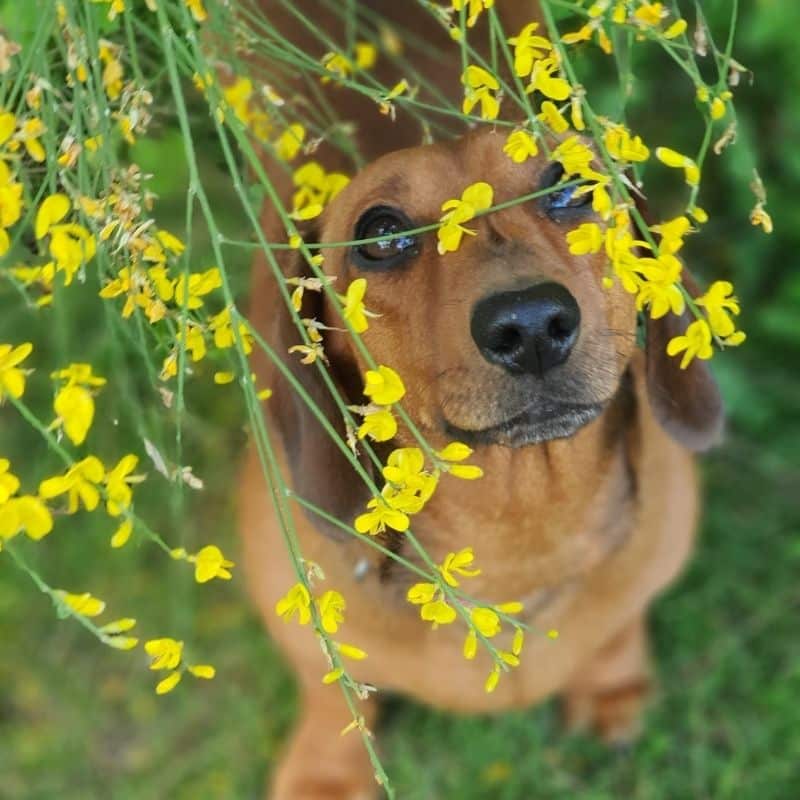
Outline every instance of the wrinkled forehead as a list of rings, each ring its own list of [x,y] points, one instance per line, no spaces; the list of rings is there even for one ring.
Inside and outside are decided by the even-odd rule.
[[[460,197],[466,187],[478,181],[486,181],[494,188],[494,204],[535,191],[542,171],[548,164],[546,157],[540,155],[518,165],[502,151],[508,132],[482,132],[449,142],[421,146],[393,152],[381,157],[358,173],[331,205],[327,221],[332,227],[351,222],[369,208],[378,205],[385,205],[404,209],[419,222],[429,222],[440,218],[442,203],[449,199]]]

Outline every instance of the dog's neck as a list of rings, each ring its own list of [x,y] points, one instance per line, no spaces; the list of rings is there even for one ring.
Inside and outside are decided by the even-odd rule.
[[[472,460],[483,467],[485,475],[476,483],[443,475],[435,496],[423,512],[411,520],[414,533],[433,559],[439,563],[447,553],[471,545],[483,574],[470,580],[469,592],[491,602],[519,599],[582,576],[613,552],[628,536],[634,515],[625,507],[634,504],[636,492],[635,473],[630,462],[635,428],[634,394],[626,380],[603,414],[570,438],[517,449],[495,446],[478,449]],[[415,559],[411,547],[400,540],[403,556]]]

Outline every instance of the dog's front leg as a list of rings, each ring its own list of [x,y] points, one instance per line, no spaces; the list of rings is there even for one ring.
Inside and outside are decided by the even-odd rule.
[[[640,734],[642,716],[652,689],[652,678],[648,655],[646,623],[643,614],[638,616],[598,651],[592,655],[573,677],[564,692],[564,714],[567,727],[571,730],[590,728],[597,732],[603,739],[612,744],[628,744]]]
[[[353,721],[339,687],[323,685],[316,674],[313,680],[306,681],[300,676],[300,717],[275,774],[271,790],[267,796],[270,800],[372,800],[379,795],[374,774],[363,740],[356,729],[342,735],[342,731]],[[370,699],[358,703],[357,712],[363,716],[365,725],[371,729],[376,715],[376,700]]]

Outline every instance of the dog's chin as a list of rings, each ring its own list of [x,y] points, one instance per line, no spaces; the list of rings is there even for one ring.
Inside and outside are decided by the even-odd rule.
[[[517,448],[570,437],[583,427],[597,418],[603,411],[606,404],[599,402],[585,405],[557,405],[545,410],[532,407],[502,422],[485,428],[470,430],[446,422],[447,433],[472,446],[481,445],[496,445]]]

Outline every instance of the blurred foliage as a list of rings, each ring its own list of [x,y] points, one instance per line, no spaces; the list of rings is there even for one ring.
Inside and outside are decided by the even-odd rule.
[[[738,144],[710,163],[702,204],[712,217],[705,235],[690,243],[688,262],[700,276],[733,279],[742,301],[748,344],[714,360],[730,411],[727,443],[704,461],[710,498],[696,556],[687,574],[654,611],[655,654],[664,690],[640,743],[630,752],[611,753],[592,739],[563,735],[554,705],[496,718],[457,719],[399,700],[388,703],[384,723],[386,764],[402,798],[512,799],[577,797],[587,800],[706,798],[789,800],[800,785],[800,642],[797,637],[800,500],[800,424],[797,413],[800,395],[800,269],[795,265],[800,247],[800,60],[797,56],[800,4],[777,0],[743,2],[735,57],[753,72],[737,90]],[[257,796],[293,717],[292,681],[247,603],[239,580],[197,594],[186,571],[146,547],[122,554],[103,547],[111,533],[93,516],[86,525],[72,519],[59,533],[58,547],[25,547],[26,556],[46,575],[56,565],[64,585],[84,586],[113,603],[123,586],[125,602],[140,612],[142,627],[176,630],[193,640],[218,668],[218,680],[157,699],[149,675],[127,655],[101,648],[77,626],[55,621],[48,599],[34,595],[25,577],[4,565],[0,577],[0,798],[247,798]],[[46,359],[42,371],[79,353],[112,379],[101,410],[118,422],[118,437],[140,452],[143,431],[157,431],[164,413],[136,373],[136,351],[119,330],[108,335],[118,321],[90,291],[60,293],[51,328],[43,332],[39,313],[21,305],[16,294],[0,286],[0,339],[29,337]],[[226,548],[236,550],[233,484],[245,437],[236,391],[205,382],[189,395],[183,458],[205,482],[205,491],[178,494],[156,476],[144,501],[151,524],[188,548],[202,543],[209,529]],[[629,109],[631,125],[649,141],[659,138],[679,148],[694,137],[693,121],[671,112],[688,107],[689,86],[659,79],[665,64],[643,56]],[[163,126],[129,153],[153,178],[158,224],[180,230],[185,210],[186,166],[177,129]],[[226,231],[235,238],[240,227],[232,192],[209,133],[203,173]],[[48,456],[45,448],[3,415],[0,443],[24,476]],[[741,188],[751,180],[756,153],[776,231],[767,238],[747,223],[754,199]],[[0,20],[20,42],[33,30],[36,3],[0,2]],[[701,7],[721,37],[727,30],[731,0],[704,0]],[[208,257],[208,235],[197,226],[190,246],[201,262]],[[667,184],[649,199],[665,215],[674,199]],[[247,263],[236,272],[240,293],[246,287]],[[680,3],[690,21],[696,7]],[[155,441],[168,455],[170,441]]]

